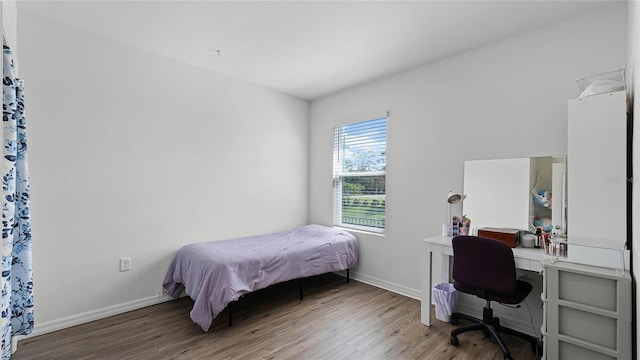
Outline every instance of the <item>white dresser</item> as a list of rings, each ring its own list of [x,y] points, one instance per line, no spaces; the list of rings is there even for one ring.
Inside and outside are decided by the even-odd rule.
[[[632,314],[631,277],[628,271],[545,259],[543,263],[544,270],[542,298],[544,319],[542,329],[544,348],[544,359],[551,360],[579,359],[584,360],[610,360],[614,359],[627,360],[631,359],[632,349]]]
[[[567,198],[568,204],[568,257],[562,260],[543,260],[543,323],[544,359],[549,360],[579,359],[584,360],[630,360],[632,355],[632,284],[629,269],[630,252],[626,250],[628,218],[627,213],[627,143],[628,126],[626,112],[626,91],[619,91],[568,101],[568,114]]]

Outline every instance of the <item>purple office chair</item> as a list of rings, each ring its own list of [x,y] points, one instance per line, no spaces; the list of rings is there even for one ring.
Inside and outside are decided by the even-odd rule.
[[[504,359],[512,359],[509,351],[500,336],[500,332],[517,336],[530,341],[534,352],[539,352],[538,338],[501,326],[498,318],[493,318],[493,310],[490,306],[491,301],[506,304],[520,304],[532,290],[532,286],[526,282],[517,280],[515,264],[513,253],[509,245],[497,240],[474,236],[457,236],[452,239],[454,256],[452,276],[454,280],[453,285],[459,291],[477,296],[486,300],[482,320],[458,313],[452,314],[452,323],[456,324],[458,318],[463,318],[473,321],[473,324],[457,328],[451,331],[450,343],[455,346],[459,345],[457,335],[472,330],[482,330],[486,337],[493,337],[503,352]]]

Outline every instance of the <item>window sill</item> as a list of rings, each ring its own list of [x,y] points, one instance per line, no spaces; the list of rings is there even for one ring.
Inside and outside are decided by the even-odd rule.
[[[338,228],[347,231],[355,233],[365,234],[368,235],[384,237],[386,236],[386,232],[378,232],[370,231],[362,229],[349,227],[338,225],[334,225],[335,228]]]

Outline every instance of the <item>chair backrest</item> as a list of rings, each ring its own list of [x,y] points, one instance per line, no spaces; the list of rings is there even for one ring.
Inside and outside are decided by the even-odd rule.
[[[515,261],[510,246],[497,240],[475,236],[458,236],[453,238],[452,242],[454,255],[452,276],[455,281],[463,283],[469,286],[488,291],[503,294],[507,294],[513,292],[516,287],[516,278]]]

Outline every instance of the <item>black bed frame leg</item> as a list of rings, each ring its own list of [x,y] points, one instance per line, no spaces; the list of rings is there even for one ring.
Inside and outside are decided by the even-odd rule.
[[[348,268],[346,270],[346,282],[349,283],[350,281],[350,272]]]
[[[301,302],[303,299],[304,280],[303,278],[300,278],[299,283],[299,298]]]
[[[233,323],[232,322],[232,306],[233,302],[230,302],[228,305],[228,326],[231,327]]]

